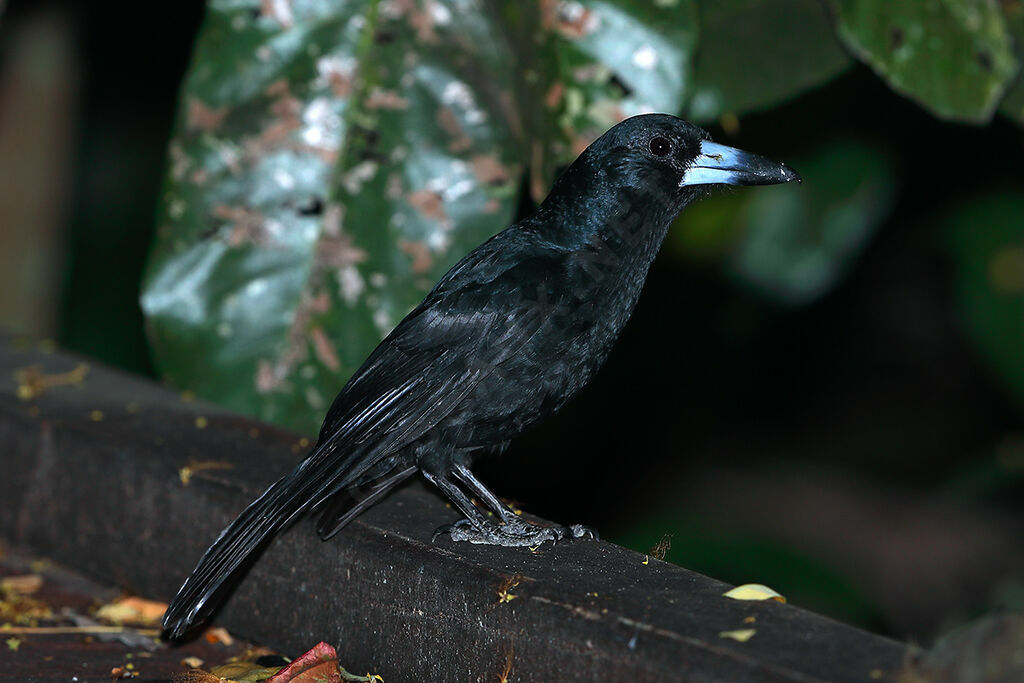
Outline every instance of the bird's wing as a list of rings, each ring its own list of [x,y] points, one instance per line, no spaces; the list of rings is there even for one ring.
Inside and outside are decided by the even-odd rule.
[[[317,446],[328,460],[365,444],[373,448],[375,461],[417,439],[443,419],[482,379],[521,348],[547,321],[545,309],[553,303],[552,282],[557,276],[558,261],[548,254],[510,263],[492,248],[473,253],[450,271],[420,305],[409,314],[374,351],[339,394],[325,419]],[[543,289],[546,296],[537,297],[538,290]]]

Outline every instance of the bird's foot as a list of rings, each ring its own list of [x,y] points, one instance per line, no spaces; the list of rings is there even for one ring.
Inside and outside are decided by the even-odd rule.
[[[544,527],[517,520],[511,523],[502,525],[490,524],[482,528],[476,526],[469,519],[462,519],[457,522],[440,527],[435,531],[432,541],[441,535],[449,535],[454,542],[467,541],[474,544],[495,545],[507,547],[536,547],[547,541],[554,543],[586,538],[592,540],[600,537],[595,529],[579,524],[568,526]]]

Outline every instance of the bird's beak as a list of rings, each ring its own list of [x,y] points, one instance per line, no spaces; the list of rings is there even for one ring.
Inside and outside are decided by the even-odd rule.
[[[753,185],[764,185],[786,183],[795,180],[800,182],[801,178],[798,173],[786,165],[752,153],[705,140],[701,142],[699,154],[684,174],[679,184],[680,187],[708,184]]]

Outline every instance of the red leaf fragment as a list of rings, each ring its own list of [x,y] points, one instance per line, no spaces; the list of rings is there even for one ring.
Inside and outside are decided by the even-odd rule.
[[[341,676],[335,648],[327,643],[322,641],[300,657],[294,660],[284,669],[274,676],[268,679],[266,683],[341,683]]]

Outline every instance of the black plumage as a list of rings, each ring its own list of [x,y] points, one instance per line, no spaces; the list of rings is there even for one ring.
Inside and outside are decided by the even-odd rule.
[[[770,184],[799,179],[787,166],[713,143],[701,129],[671,115],[643,115],[621,122],[592,144],[557,181],[548,197],[533,215],[499,233],[458,262],[375,350],[334,400],[312,453],[241,513],[207,551],[166,612],[162,626],[170,637],[177,637],[210,614],[227,580],[279,531],[302,513],[319,510],[318,534],[325,540],[405,478],[419,471],[451,500],[467,519],[443,530],[456,540],[518,546],[592,535],[586,527],[538,527],[518,518],[470,472],[477,455],[500,453],[522,429],[555,412],[584,386],[602,364],[635,305],[650,266],[674,218],[713,184]],[[467,492],[496,514],[494,522],[472,502]]]

